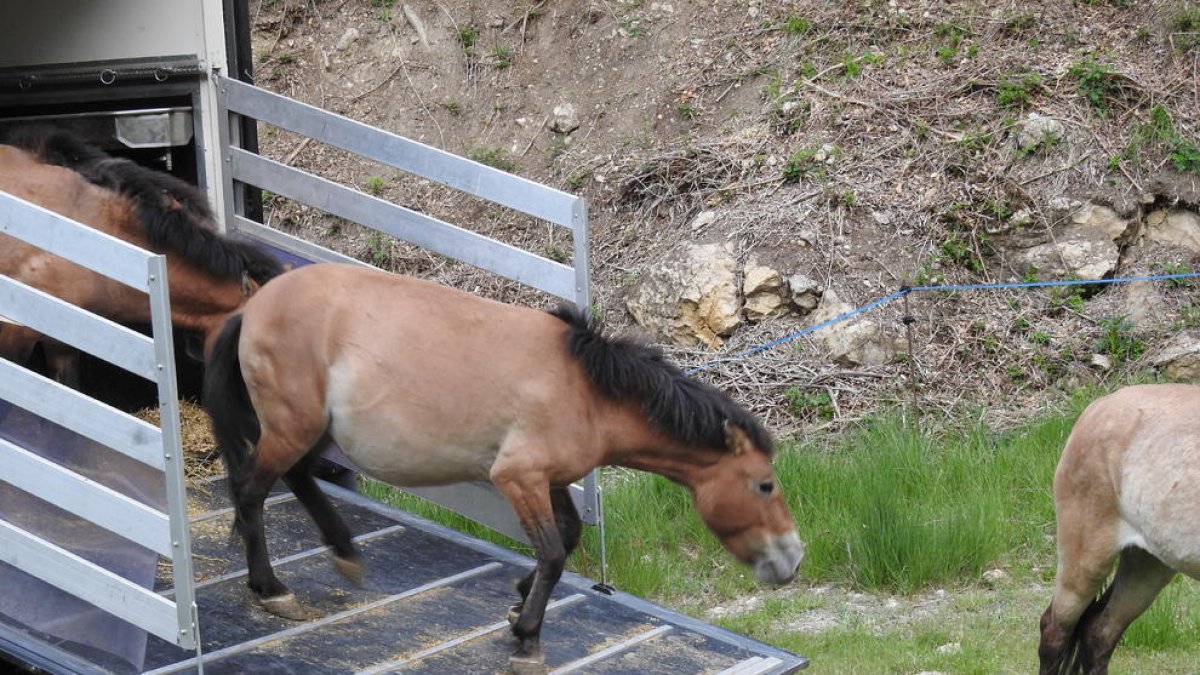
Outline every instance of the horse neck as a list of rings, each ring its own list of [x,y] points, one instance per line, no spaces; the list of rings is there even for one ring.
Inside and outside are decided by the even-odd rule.
[[[224,280],[216,279],[187,263],[176,261],[169,265],[169,273],[172,321],[178,326],[199,330],[206,335],[219,327],[230,313],[242,307],[250,297],[241,281]]]
[[[619,466],[658,474],[678,483],[689,486],[696,485],[698,475],[720,460],[723,455],[723,450],[691,446],[678,442],[652,425],[640,410],[640,406],[623,406],[614,423],[606,424],[607,442],[608,449],[603,464]]]

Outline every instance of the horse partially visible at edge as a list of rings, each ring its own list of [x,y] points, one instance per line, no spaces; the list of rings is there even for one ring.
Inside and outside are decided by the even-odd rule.
[[[1178,572],[1200,580],[1200,387],[1176,384],[1129,386],[1089,404],[1073,427],[1054,477],[1053,488],[1057,522],[1058,565],[1052,602],[1041,617],[1040,672],[1044,675],[1077,673],[1105,675],[1115,648],[1128,626],[1151,605],[1156,597]],[[1118,561],[1115,575],[1105,589],[1114,561]]]
[[[500,303],[425,281],[349,266],[318,264],[292,271],[269,283],[226,323],[206,363],[204,399],[230,479],[236,529],[245,541],[249,587],[268,612],[296,620],[312,616],[273,572],[268,556],[263,521],[264,497],[281,476],[316,523],[339,571],[353,581],[362,581],[362,559],[347,527],[310,475],[314,458],[332,440],[363,473],[398,486],[440,485],[459,481],[490,480],[512,505],[536,552],[536,566],[517,586],[520,598],[509,614],[517,644],[509,665],[516,673],[545,673],[540,634],[547,601],[581,535],[580,519],[566,489],[597,466],[616,465],[660,474],[690,489],[698,513],[726,548],[764,583],[785,583],[794,577],[805,551],[772,468],[773,440],[756,419],[719,390],[684,375],[651,347],[603,337],[589,319],[569,308],[550,313]]]
[[[241,307],[258,287],[283,271],[277,260],[253,245],[221,236],[204,194],[195,187],[171,175],[142,166],[130,160],[110,156],[62,130],[46,126],[20,128],[0,146],[0,189],[135,245],[167,256],[172,324],[195,332],[208,346],[229,313]],[[0,234],[0,273],[114,321],[129,324],[149,324],[150,316],[147,295],[8,235]],[[75,386],[78,377],[76,353],[20,324],[0,321],[0,357],[26,363],[40,341],[54,378]]]

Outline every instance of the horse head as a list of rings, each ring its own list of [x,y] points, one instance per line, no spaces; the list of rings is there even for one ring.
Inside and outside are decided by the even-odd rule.
[[[782,490],[775,477],[769,454],[756,447],[744,430],[735,424],[726,422],[726,452],[722,453],[718,461],[698,472],[691,485],[696,510],[714,534],[737,559],[752,566],[755,578],[763,583],[785,584],[793,578],[804,555],[804,545],[799,538]]]

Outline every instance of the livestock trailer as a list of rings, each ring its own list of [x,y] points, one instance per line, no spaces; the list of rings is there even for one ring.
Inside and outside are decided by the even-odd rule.
[[[156,423],[133,416],[103,388],[69,389],[18,364],[0,360],[0,657],[15,666],[54,673],[281,672],[497,672],[511,650],[503,609],[532,560],[365,498],[342,485],[325,488],[353,528],[369,569],[365,587],[353,588],[333,576],[318,538],[290,493],[279,491],[268,500],[268,530],[277,568],[322,616],[299,624],[275,618],[254,607],[246,590],[240,552],[227,538],[232,517],[221,479],[185,481],[178,405],[182,374],[197,368],[179,356],[170,320],[165,259],[0,191],[0,240],[18,238],[145,293],[154,319],[149,327],[120,326],[0,275],[0,315],[76,347],[142,385],[161,413]],[[227,233],[256,242],[293,265],[314,262],[364,263],[262,224],[259,197],[266,190],[579,305],[589,306],[587,207],[583,199],[253,86],[246,0],[47,0],[0,3],[0,131],[28,124],[61,125],[104,149],[193,181],[205,190]],[[801,669],[807,660],[662,608],[568,573],[553,597],[543,641],[554,672],[674,672],[779,673]],[[260,124],[286,130],[564,228],[574,243],[569,264],[546,258],[261,156],[256,144]],[[507,504],[486,484],[461,484],[417,493],[516,538],[524,538]],[[572,491],[585,523],[603,526],[599,487],[594,475]]]

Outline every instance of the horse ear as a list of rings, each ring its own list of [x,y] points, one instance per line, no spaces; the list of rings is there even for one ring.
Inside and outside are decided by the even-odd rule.
[[[727,448],[737,456],[753,449],[750,439],[742,428],[726,419],[724,423],[725,440]]]

